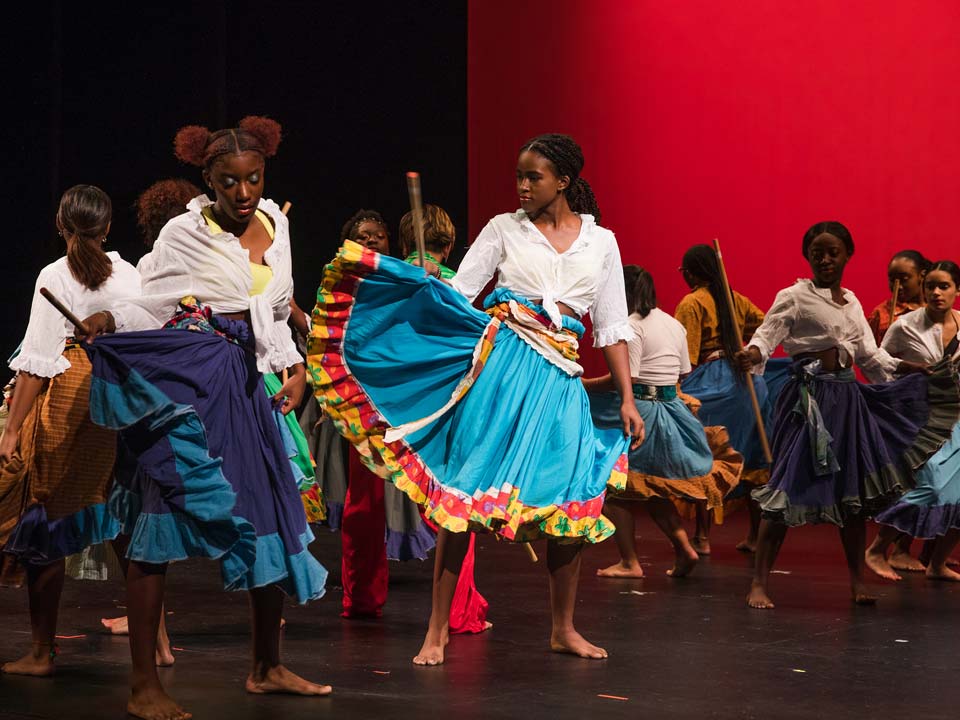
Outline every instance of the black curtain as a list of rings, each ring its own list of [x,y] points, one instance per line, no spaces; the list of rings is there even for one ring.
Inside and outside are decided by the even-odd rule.
[[[407,207],[404,172],[414,168],[423,174],[424,199],[447,209],[465,240],[466,220],[466,0],[419,0],[415,3],[207,2],[81,3],[35,3],[6,26],[7,98],[6,230],[2,242],[7,268],[0,354],[14,350],[26,328],[33,285],[40,268],[64,254],[53,224],[59,194],[75,183],[92,183],[109,192],[115,208],[108,246],[133,263],[146,251],[136,227],[133,206],[138,194],[159,178],[184,177],[201,186],[199,170],[179,163],[172,154],[173,134],[184,124],[201,124],[213,129],[234,126],[246,114],[268,115],[283,124],[284,137],[277,156],[267,163],[265,195],[281,204],[289,199],[297,301],[305,309],[311,309],[323,266],[337,248],[340,226],[357,208],[375,208],[385,215],[395,236],[397,222]]]

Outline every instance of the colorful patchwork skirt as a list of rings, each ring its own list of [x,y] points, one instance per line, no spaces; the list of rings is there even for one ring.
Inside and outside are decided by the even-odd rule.
[[[114,538],[119,533],[119,525],[106,509],[112,481],[117,443],[117,434],[90,422],[88,401],[91,384],[91,366],[83,349],[73,344],[63,352],[72,367],[50,379],[35,401],[20,429],[18,451],[0,470],[0,542],[5,556],[0,564],[5,584],[21,584],[23,574],[16,569],[16,563],[47,564],[83,550],[88,546]]]
[[[428,520],[455,532],[485,528],[509,540],[525,541],[542,537],[597,542],[610,536],[615,528],[600,513],[607,486],[622,487],[625,479],[627,439],[620,428],[595,429],[575,360],[576,335],[583,325],[566,317],[563,329],[552,328],[538,307],[500,288],[488,301],[490,313],[480,312],[448,285],[426,276],[423,270],[348,242],[325,270],[308,343],[308,363],[317,397],[339,430],[356,447],[367,467],[390,481],[422,507]]]
[[[274,584],[302,603],[323,595],[326,572],[306,548],[313,538],[290,463],[290,451],[252,354],[245,347],[250,339],[246,323],[207,316],[208,322],[180,323],[178,328],[103,336],[87,347],[94,367],[89,409],[95,423],[120,432],[120,454],[110,507],[131,539],[127,554],[130,559],[156,564],[196,557],[219,559],[225,588],[248,589]]]
[[[726,428],[731,446],[743,456],[744,463],[740,483],[734,490],[729,499],[734,499],[747,495],[752,487],[765,484],[769,477],[769,466],[765,459],[756,426],[754,411],[747,386],[737,375],[726,360],[722,358],[700,364],[681,384],[682,391],[696,398],[701,404],[697,416],[704,426],[717,426]],[[775,396],[769,390],[763,376],[753,376],[758,399],[768,433],[771,429]],[[769,361],[772,366],[777,361]]]
[[[916,477],[916,487],[905,494],[891,506],[877,515],[874,519],[879,523],[890,525],[911,536],[928,539],[943,535],[952,529],[960,529],[960,424],[956,424],[950,439],[919,470]]]
[[[931,375],[913,374],[889,383],[867,385],[856,381],[853,370],[819,373],[818,364],[804,361],[791,365],[791,377],[778,399],[774,423],[773,448],[774,463],[769,484],[752,492],[765,517],[792,526],[824,522],[842,526],[847,516],[862,514],[873,516],[915,485],[915,472],[949,439],[960,410],[960,395],[952,370],[942,365]]]
[[[654,498],[702,502],[721,519],[724,499],[737,484],[743,467],[743,457],[731,448],[723,428],[704,428],[679,396],[675,386],[659,387],[634,385],[634,396],[637,408],[645,424],[646,438],[639,448],[630,451],[626,486],[623,490],[611,491],[608,495],[627,500],[647,500]],[[619,427],[619,394],[615,392],[589,393],[593,421],[600,427]]]

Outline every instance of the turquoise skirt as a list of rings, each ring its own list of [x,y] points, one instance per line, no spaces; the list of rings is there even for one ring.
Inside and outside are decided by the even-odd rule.
[[[620,427],[595,428],[588,399],[578,375],[569,373],[571,341],[583,325],[566,317],[563,330],[549,327],[541,308],[500,288],[488,301],[490,313],[480,312],[450,286],[425,275],[422,269],[373,252],[348,241],[325,271],[313,315],[313,329],[308,344],[308,365],[316,395],[337,428],[357,448],[364,463],[421,505],[427,518],[452,532],[487,529],[509,540],[524,541],[544,537],[601,541],[615,530],[601,513],[606,488],[624,486],[628,440]],[[539,332],[566,348],[567,356],[547,343],[530,339]]]

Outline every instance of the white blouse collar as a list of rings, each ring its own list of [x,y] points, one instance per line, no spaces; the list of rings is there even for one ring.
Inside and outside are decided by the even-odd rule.
[[[590,214],[580,213],[581,223],[581,228],[577,238],[565,252],[556,254],[563,256],[585,249],[590,246],[592,230],[597,227],[594,216]],[[556,253],[556,250],[545,236],[530,218],[523,209],[518,209],[515,214],[521,229],[526,233],[530,233],[535,240],[549,247]]]

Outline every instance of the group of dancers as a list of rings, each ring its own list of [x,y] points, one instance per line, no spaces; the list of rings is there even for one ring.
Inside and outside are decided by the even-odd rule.
[[[193,556],[219,560],[224,588],[249,591],[253,661],[246,690],[325,696],[332,688],[303,679],[280,663],[283,595],[303,603],[323,595],[326,572],[309,551],[311,523],[325,518],[343,534],[343,616],[378,616],[387,598],[387,560],[435,557],[431,615],[415,664],[440,665],[451,633],[488,630],[487,605],[473,579],[476,531],[521,543],[546,538],[552,650],[595,660],[608,654],[576,631],[574,616],[582,548],[614,536],[622,560],[597,572],[604,577],[641,577],[632,514],[642,505],[675,548],[671,577],[688,576],[710,548],[710,525],[739,504],[750,510],[750,532],[737,549],[757,553],[749,606],[773,608],[767,581],[788,527],[827,521],[839,527],[856,603],[874,602],[863,582],[865,564],[888,579],[920,564],[931,578],[960,579],[947,563],[960,534],[960,395],[955,370],[959,268],[949,260],[930,263],[914,251],[898,253],[889,267],[898,297],[867,320],[856,297],[840,283],[855,243],[838,221],[813,224],[800,243],[812,275],[782,290],[767,313],[728,287],[715,250],[696,245],[683,256],[681,271],[690,289],[672,316],[658,308],[654,277],[640,266],[622,265],[618,246],[582,173],[584,153],[569,135],[541,134],[521,146],[515,171],[520,210],[493,217],[470,246],[457,272],[445,265],[456,236],[450,217],[436,205],[403,217],[397,249],[379,212],[362,209],[344,224],[341,248],[325,269],[309,316],[293,302],[291,242],[287,214],[263,195],[265,162],[280,146],[280,125],[258,116],[217,132],[189,125],[175,135],[176,155],[197,168],[213,200],[186,181],[159,182],[140,198],[140,221],[151,248],[135,268],[105,247],[112,214],[109,196],[91,185],[65,191],[55,221],[67,254],[41,271],[24,340],[9,365],[18,374],[0,444],[0,570],[7,585],[27,580],[33,645],[26,657],[2,666],[7,673],[53,674],[57,610],[68,566],[100,578],[110,542],[117,571],[125,575],[132,668],[129,713],[149,720],[191,717],[165,691],[156,667],[173,661],[162,620],[166,566]],[[577,356],[587,314],[610,373],[585,379]],[[68,319],[41,295],[44,287],[77,317]],[[931,539],[918,561],[908,554],[912,538]],[[875,543],[866,548],[866,519],[882,523]],[[764,427],[772,433],[772,463],[760,438]],[[697,525],[692,540],[683,526],[688,511]],[[495,277],[495,287],[477,308],[474,303]],[[856,381],[854,363],[872,383]],[[781,346],[790,360],[770,358]]]

